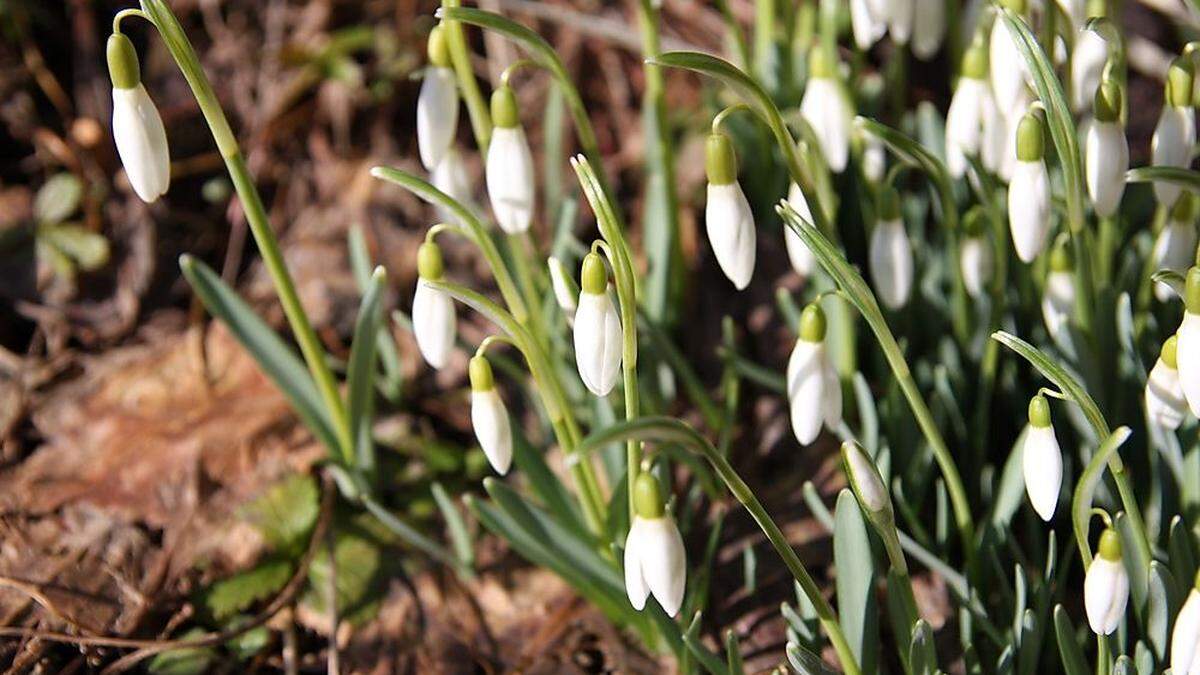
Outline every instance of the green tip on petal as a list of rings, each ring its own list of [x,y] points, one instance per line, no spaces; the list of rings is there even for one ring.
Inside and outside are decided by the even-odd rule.
[[[1122,552],[1122,545],[1118,533],[1112,528],[1105,529],[1100,538],[1097,553],[1098,557],[1111,562],[1116,562],[1121,560]]]
[[[508,85],[502,85],[493,92],[490,103],[491,114],[495,126],[501,128],[513,128],[519,125],[518,108],[514,92]]]
[[[976,237],[985,233],[987,216],[981,206],[974,206],[965,215],[963,219],[963,231],[969,237]]]
[[[798,331],[800,339],[814,343],[823,341],[826,335],[827,325],[826,315],[818,303],[814,302],[806,306],[800,316]]]
[[[1002,0],[1001,4],[1015,13],[1019,15],[1023,14],[1026,12],[1028,5],[1027,0]]]
[[[1035,112],[1031,111],[1025,114],[1019,124],[1017,131],[1017,156],[1018,160],[1026,162],[1041,161],[1044,155],[1044,145],[1043,126],[1041,121]]]
[[[1074,263],[1073,254],[1067,237],[1061,237],[1055,243],[1051,251],[1049,261],[1049,268],[1051,272],[1069,272],[1074,270]]]
[[[1200,267],[1194,266],[1188,270],[1186,277],[1185,292],[1184,296],[1186,311],[1195,314],[1200,314]]]
[[[1175,204],[1172,208],[1171,215],[1173,221],[1190,225],[1195,221],[1195,211],[1196,197],[1189,191],[1183,191],[1177,199]]]
[[[494,377],[491,365],[486,356],[480,354],[471,358],[469,362],[469,375],[472,391],[483,392],[494,389]]]
[[[819,44],[811,49],[809,53],[809,76],[812,78],[822,78],[829,79],[835,77],[835,61],[832,55]]]
[[[606,292],[608,280],[607,273],[604,263],[599,254],[593,252],[586,255],[582,263],[581,280],[581,286],[584,293],[599,295]]]
[[[130,89],[136,87],[140,82],[140,71],[138,57],[133,44],[124,34],[116,33],[108,38],[106,50],[109,73],[114,87],[120,89]]]
[[[1094,118],[1100,122],[1113,122],[1119,119],[1123,103],[1123,95],[1119,84],[1111,79],[1106,79],[1097,89],[1094,99]]]
[[[1198,569],[1194,579],[1193,587],[1198,590],[1200,590],[1200,569]]]
[[[1178,341],[1177,336],[1173,335],[1164,342],[1160,352],[1160,358],[1170,369],[1177,369],[1177,345]]]
[[[441,24],[433,28],[428,36],[427,45],[427,55],[430,64],[437,67],[449,67],[451,62],[449,47],[445,30]]]
[[[977,80],[983,80],[988,77],[989,63],[988,46],[981,40],[972,44],[963,57],[961,76]]]
[[[886,221],[891,221],[898,220],[901,216],[899,193],[891,184],[882,186],[878,196],[879,219]]]
[[[1086,13],[1089,18],[1096,17],[1103,17],[1108,16],[1108,5],[1107,0],[1088,0],[1086,7]]]
[[[709,184],[726,185],[734,183],[737,178],[737,167],[736,156],[731,139],[725,134],[717,132],[709,135],[706,144],[706,172]]]
[[[1190,61],[1182,57],[1177,57],[1172,62],[1168,70],[1165,94],[1169,104],[1176,107],[1186,107],[1191,103],[1194,72]]]
[[[424,242],[419,248],[418,253],[418,273],[420,278],[432,281],[439,280],[443,277],[444,267],[443,260],[440,248],[435,242]]]
[[[1052,425],[1049,403],[1045,396],[1039,393],[1030,400],[1028,410],[1029,424],[1038,428],[1046,428]]]
[[[654,519],[661,518],[665,511],[664,504],[658,482],[650,472],[642,471],[638,475],[634,483],[634,492],[633,496],[635,509],[638,516],[647,519]]]

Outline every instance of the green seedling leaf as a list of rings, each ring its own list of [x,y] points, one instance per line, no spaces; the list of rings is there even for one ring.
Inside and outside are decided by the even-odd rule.
[[[38,240],[49,244],[73,261],[82,271],[94,271],[106,265],[110,257],[110,248],[108,240],[103,236],[76,224],[66,223],[46,223],[38,226],[37,233]]]
[[[294,474],[271,486],[263,495],[241,508],[241,516],[256,527],[275,550],[294,557],[302,553],[306,546],[309,533],[316,522],[319,511],[319,492],[315,481],[310,475]]]
[[[70,217],[77,209],[83,194],[83,184],[77,177],[69,173],[58,173],[48,179],[38,191],[34,199],[33,210],[34,217],[39,223],[52,224],[60,223]]]
[[[206,615],[215,621],[222,622],[247,609],[255,603],[272,596],[284,587],[291,576],[293,568],[293,561],[283,558],[269,558],[249,570],[234,575],[216,582],[200,593],[198,604]]]
[[[201,675],[208,672],[217,657],[214,648],[189,648],[166,651],[155,655],[147,665],[147,671],[155,675]],[[198,638],[205,635],[205,631],[200,628],[193,628],[179,637],[184,640]]]

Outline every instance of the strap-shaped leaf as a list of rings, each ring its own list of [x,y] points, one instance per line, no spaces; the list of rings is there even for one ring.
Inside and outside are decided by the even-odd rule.
[[[802,646],[794,642],[787,642],[786,653],[789,664],[801,675],[836,675],[836,671],[828,667],[820,657]]]
[[[948,169],[940,159],[916,141],[896,129],[869,118],[857,116],[854,123],[861,129],[880,139],[895,154],[903,161],[921,170],[932,181],[939,198],[941,216],[945,225],[951,229],[956,229],[958,224],[958,210],[955,202],[952,184]]]
[[[1127,171],[1125,180],[1130,183],[1159,182],[1170,184],[1195,192],[1200,192],[1200,171],[1185,168],[1166,166],[1148,166],[1134,168]]]
[[[382,394],[389,400],[395,402],[399,397],[403,379],[399,357],[394,340],[386,328],[382,328],[378,333],[376,349],[382,373],[377,385]],[[348,231],[348,247],[351,269],[360,292],[365,293],[370,282],[372,269],[370,257],[361,227],[354,225]]]
[[[374,380],[378,338],[383,321],[382,298],[386,275],[382,267],[377,267],[372,275],[360,305],[347,368],[348,406],[352,434],[355,444],[355,451],[352,457],[346,457],[347,463],[357,462],[357,467],[370,474],[375,468],[375,452],[371,429],[374,412]]]
[[[1166,662],[1168,654],[1167,650],[1172,624],[1178,612],[1180,604],[1180,591],[1173,574],[1167,567],[1154,560],[1150,566],[1147,582],[1146,599],[1146,608],[1143,622],[1145,634],[1157,656],[1160,663]]]
[[[1097,438],[1106,438],[1110,432],[1108,425],[1098,406],[1078,381],[1062,367],[1043,352],[1022,339],[1004,331],[998,331],[992,334],[992,338],[1024,358],[1057,387],[1065,395],[1079,406],[1095,432]]]
[[[1085,567],[1091,563],[1092,557],[1087,535],[1087,522],[1096,489],[1103,475],[1105,467],[1131,433],[1130,428],[1122,426],[1109,434],[1089,461],[1079,479],[1073,496],[1071,515],[1076,538]]]
[[[702,613],[696,611],[687,629],[682,635],[683,641],[689,652],[700,664],[705,670],[713,675],[732,675],[727,665],[723,663],[705,647],[701,639],[700,633]]]
[[[878,614],[875,598],[875,563],[867,528],[860,507],[851,490],[843,489],[838,496],[835,512],[835,524],[833,535],[837,606],[841,625],[852,650],[865,675],[874,674],[878,656]]]
[[[1186,279],[1184,275],[1174,270],[1168,269],[1155,271],[1151,276],[1152,281],[1165,284],[1180,298],[1184,297],[1186,286]]]
[[[1071,621],[1068,613],[1062,605],[1058,604],[1054,609],[1054,615],[1055,633],[1059,652],[1065,675],[1089,675],[1089,670],[1083,653],[1076,639],[1075,629]]]
[[[464,569],[470,569],[474,566],[475,558],[472,542],[461,513],[454,504],[442,485],[434,481],[431,486],[431,492],[447,526],[448,533],[456,556]]]
[[[335,439],[332,422],[308,370],[288,345],[208,266],[188,254],[180,257],[181,271],[210,314],[222,321],[238,341],[250,354],[288,400],[292,408],[317,439],[321,441],[335,458],[343,458],[349,449],[342,450]]]
[[[362,494],[361,499],[364,506],[373,515],[389,530],[407,544],[457,571],[466,578],[472,575],[471,571],[463,567],[459,560],[446,549],[399,518],[368,494]]]
[[[915,675],[933,675],[937,669],[936,656],[934,649],[933,633],[930,625],[923,619],[919,619],[912,629],[909,652],[910,674]]]

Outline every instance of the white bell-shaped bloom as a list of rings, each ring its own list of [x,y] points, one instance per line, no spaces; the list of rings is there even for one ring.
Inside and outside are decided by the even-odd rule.
[[[1109,635],[1116,630],[1125,612],[1129,594],[1129,579],[1121,558],[1121,545],[1119,536],[1114,529],[1106,529],[1101,537],[1097,554],[1086,571],[1084,590],[1084,600],[1089,626],[1096,635]]]
[[[1189,167],[1196,139],[1194,110],[1191,105],[1192,79],[1190,64],[1177,58],[1168,71],[1167,84],[1164,91],[1164,104],[1151,141],[1152,166]],[[1168,208],[1173,205],[1181,190],[1178,185],[1164,181],[1156,181],[1153,186],[1157,201]]]
[[[986,124],[995,125],[993,118],[997,115],[989,84],[986,80],[986,51],[977,47],[969,50],[963,60],[963,73],[956,86],[946,117],[946,146],[947,166],[953,178],[960,178],[964,173],[967,165],[965,157],[979,154],[982,150]]]
[[[117,151],[134,192],[146,203],[152,203],[168,190],[170,179],[170,162],[167,138],[159,112],[140,81],[140,71],[135,49],[129,39],[121,33],[109,37],[107,48],[107,58],[113,85],[113,136]]]
[[[435,187],[461,204],[469,210],[473,210],[471,180],[460,152],[455,147],[450,147],[445,153],[440,161],[431,173],[431,183]],[[438,205],[437,210],[442,221],[451,221],[456,220],[455,214],[448,209]]]
[[[444,367],[454,346],[456,335],[456,311],[451,297],[428,283],[441,280],[443,275],[443,265],[440,250],[433,242],[425,242],[420,248],[418,254],[418,269],[419,275],[412,305],[412,322],[414,335],[419,349],[426,362],[436,370]]]
[[[607,272],[598,254],[590,253],[584,260],[582,270],[582,287],[576,311],[573,331],[577,365],[580,376],[586,387],[596,396],[605,396],[613,389],[621,368],[623,344],[621,320],[617,309],[607,294]]]
[[[888,10],[887,18],[888,30],[893,41],[899,45],[907,45],[913,32],[915,4],[921,0],[889,0],[887,4]]]
[[[869,252],[870,270],[874,291],[888,309],[897,310],[907,304],[913,287],[914,275],[912,248],[902,220],[898,217],[880,221],[871,234]]]
[[[578,291],[570,277],[566,267],[558,257],[550,256],[547,261],[552,288],[556,302],[560,308],[569,319],[573,319],[578,303]]]
[[[1008,152],[1010,136],[1015,136],[1007,119],[1002,115],[989,90],[987,104],[984,109],[983,130],[979,145],[979,155],[984,167],[989,171],[1000,177],[1006,182],[1011,179],[1015,157]]]
[[[826,326],[825,316],[819,305],[811,304],[802,313],[799,329],[799,337],[789,359],[786,377],[792,427],[797,440],[803,445],[811,444],[816,438],[823,424],[832,431],[840,424],[842,416],[841,384],[827,352],[824,341]]]
[[[940,48],[944,39],[946,30],[946,6],[944,0],[914,0],[914,21],[912,29],[911,50],[918,59],[926,61],[934,57]]]
[[[1052,518],[1058,503],[1062,480],[1062,455],[1051,420],[1048,402],[1044,395],[1039,394],[1030,401],[1028,414],[1029,420],[1022,447],[1022,466],[1027,495],[1036,512],[1044,521],[1049,522]]]
[[[872,13],[870,4],[868,0],[850,0],[850,15],[852,32],[856,46],[863,51],[869,50],[883,35],[887,28],[885,21],[879,19]]]
[[[836,79],[836,64],[821,46],[811,49],[809,61],[809,77],[800,106],[801,113],[807,123],[813,128],[828,166],[835,173],[840,173],[845,169],[848,158],[851,121],[853,113]]]
[[[527,231],[532,221],[535,195],[535,177],[532,155],[523,130],[520,126],[502,127],[497,124],[493,131],[486,162],[486,181],[491,205],[497,221],[502,229],[509,234],[517,234]],[[497,93],[508,89],[502,87]]]
[[[1064,330],[1069,324],[1076,307],[1076,290],[1074,274],[1071,270],[1051,271],[1047,276],[1042,301],[1042,308],[1043,318],[1048,332],[1054,340],[1059,340]]]
[[[429,170],[434,170],[450,148],[457,128],[457,122],[459,102],[455,74],[450,67],[429,66],[425,70],[417,103],[417,131],[419,152],[423,165]]]
[[[785,225],[784,230],[785,247],[792,267],[802,279],[807,279],[817,268],[817,260],[811,251],[798,234],[789,226]],[[807,202],[800,188],[796,183],[792,183],[789,189],[788,200],[791,207],[808,223],[812,223],[812,215]]]
[[[1197,247],[1197,237],[1195,221],[1195,197],[1187,192],[1178,197],[1166,223],[1156,237],[1151,256],[1153,271],[1170,270],[1183,273],[1189,267],[1194,258]],[[1168,302],[1176,295],[1167,283],[1156,282],[1154,292],[1157,299],[1161,302]]]
[[[1129,164],[1129,151],[1123,127],[1118,121],[1101,121],[1097,118],[1088,126],[1085,147],[1085,173],[1087,188],[1097,214],[1102,217],[1108,217],[1116,213],[1125,189],[1125,174]]]
[[[1149,374],[1144,393],[1144,399],[1147,415],[1151,422],[1169,430],[1175,430],[1180,426],[1188,410],[1187,402],[1184,395],[1177,366],[1177,337],[1173,336],[1165,341],[1159,356]]]
[[[991,30],[989,42],[989,57],[990,77],[993,95],[1002,115],[1007,118],[1015,116],[1019,117],[1024,111],[1024,107],[1015,107],[1015,103],[1020,100],[1021,90],[1025,88],[1028,75],[1028,71],[1024,58],[1021,54],[1005,21],[998,16]]]
[[[862,141],[862,171],[868,180],[877,183],[883,180],[886,167],[886,156],[883,142],[875,134],[864,133]]]
[[[995,261],[991,241],[986,234],[986,225],[981,222],[985,217],[978,211],[972,211],[968,216],[966,231],[967,235],[960,244],[959,259],[960,271],[966,291],[973,298],[980,298],[987,294],[989,285],[994,273]]]
[[[708,179],[706,208],[705,213],[707,235],[714,254],[723,272],[738,290],[743,290],[749,283],[753,274],[756,258],[756,230],[750,206],[736,178],[737,171],[733,148],[729,137],[721,133],[713,133],[708,138],[706,168]]]
[[[1041,124],[1035,114],[1025,114],[1018,127],[1017,134],[1016,162],[1008,191],[1009,224],[1014,245],[1019,258],[1028,264],[1044,250],[1050,229],[1051,209],[1051,197],[1049,177],[1044,160],[1044,143]]]
[[[1173,675],[1200,675],[1200,624],[1200,589],[1194,584],[1175,619],[1171,638],[1170,665]]]
[[[1072,101],[1075,112],[1084,112],[1092,101],[1101,78],[1108,54],[1108,43],[1093,30],[1083,30],[1078,34],[1072,53],[1071,68]]]
[[[490,364],[484,356],[478,354],[470,360],[469,373],[471,385],[471,413],[472,425],[477,439],[485,455],[496,472],[502,475],[506,474],[511,464],[513,452],[513,440],[508,411],[494,384],[494,377]]]
[[[1185,294],[1185,310],[1182,321],[1176,335],[1178,339],[1176,359],[1182,388],[1192,414],[1200,417],[1200,268],[1193,267],[1188,271]]]
[[[635,483],[635,512],[625,544],[624,559],[624,574],[627,594],[632,606],[639,611],[643,609],[649,596],[653,594],[666,614],[673,617],[678,613],[682,603],[686,582],[686,554],[680,533],[672,517],[664,511],[662,501],[658,494],[657,482],[649,472],[640,472]],[[648,481],[652,481],[656,484],[650,488]]]

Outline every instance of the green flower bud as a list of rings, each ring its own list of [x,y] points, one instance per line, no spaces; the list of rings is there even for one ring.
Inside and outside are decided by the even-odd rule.
[[[853,441],[846,441],[841,446],[844,468],[848,476],[851,487],[861,503],[873,518],[881,516],[888,520],[892,518],[890,496],[876,465],[859,444]]]
[[[418,273],[421,278],[426,280],[433,281],[439,280],[443,277],[444,267],[443,260],[440,248],[437,244],[431,241],[427,241],[420,246],[418,250]]]
[[[1019,124],[1017,131],[1017,156],[1018,160],[1026,162],[1040,161],[1044,156],[1044,148],[1043,125],[1036,113],[1031,111],[1025,114]]]
[[[1049,265],[1050,271],[1055,272],[1071,272],[1074,268],[1073,254],[1068,240],[1063,236],[1056,242],[1050,254]]]
[[[436,67],[450,67],[451,63],[448,39],[445,30],[441,24],[433,28],[428,36],[427,45],[427,55],[430,64]]]
[[[1123,101],[1123,95],[1119,84],[1111,79],[1105,79],[1097,89],[1094,99],[1094,116],[1097,122],[1113,122],[1119,119]]]
[[[649,519],[661,518],[665,514],[664,502],[661,496],[660,488],[657,479],[649,472],[643,471],[638,474],[634,484],[634,504],[637,515],[642,518]]]
[[[472,357],[469,362],[469,376],[471,387],[473,391],[481,392],[488,391],[494,388],[494,377],[491,365],[486,356],[481,354]]]
[[[964,233],[969,237],[977,237],[983,235],[986,230],[986,225],[987,215],[981,207],[975,206],[970,209],[965,215],[962,221],[963,229]]]
[[[1190,191],[1182,191],[1172,208],[1171,215],[1172,220],[1190,225],[1194,223],[1196,216],[1195,210],[1196,198]]]
[[[961,75],[970,79],[981,80],[987,79],[989,70],[989,57],[987,44],[981,40],[977,40],[966,52],[963,58]]]
[[[893,221],[901,218],[900,200],[898,192],[891,184],[882,186],[878,196],[879,219],[885,221]]]
[[[1122,556],[1122,545],[1118,533],[1112,528],[1105,529],[1100,538],[1097,550],[1097,557],[1113,562],[1120,561]]]
[[[607,272],[604,263],[599,254],[593,252],[586,255],[582,263],[581,280],[581,286],[584,293],[595,295],[599,295],[606,292],[608,280]]]
[[[1028,408],[1028,416],[1030,425],[1039,428],[1043,428],[1050,427],[1052,423],[1049,404],[1045,396],[1039,393],[1031,399]]]
[[[1173,335],[1163,343],[1160,353],[1160,358],[1166,366],[1177,371],[1177,348],[1178,340],[1177,336]]]
[[[1172,62],[1168,70],[1165,92],[1165,98],[1170,105],[1177,107],[1185,107],[1190,105],[1192,98],[1193,76],[1194,78],[1193,68],[1189,60],[1182,57],[1176,57]]]
[[[108,38],[106,50],[109,73],[114,87],[120,89],[132,89],[140,84],[140,72],[138,56],[132,42],[124,34],[114,33]]]
[[[1001,0],[1001,5],[1011,10],[1018,15],[1024,14],[1027,10],[1028,4],[1027,0]]]
[[[726,185],[734,183],[737,178],[737,168],[736,155],[730,138],[725,134],[719,132],[710,134],[706,143],[706,172],[709,184],[720,185]]]
[[[835,77],[835,72],[836,62],[832,54],[831,54],[821,46],[817,45],[812,48],[809,53],[809,78],[823,78],[827,79]]]
[[[798,331],[800,339],[809,342],[822,342],[826,334],[827,324],[825,313],[818,303],[814,302],[807,305],[801,314]]]
[[[1186,311],[1195,314],[1200,314],[1200,267],[1194,266],[1188,270],[1186,277],[1185,292],[1184,296]]]
[[[505,84],[493,91],[490,103],[492,119],[495,126],[501,128],[516,128],[519,124],[518,106],[513,90]]]
[[[1086,14],[1089,18],[1096,17],[1103,17],[1108,16],[1108,5],[1107,0],[1089,0],[1086,4]]]

